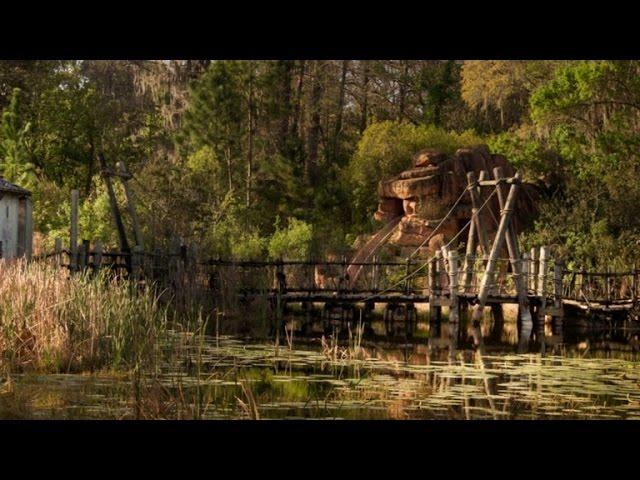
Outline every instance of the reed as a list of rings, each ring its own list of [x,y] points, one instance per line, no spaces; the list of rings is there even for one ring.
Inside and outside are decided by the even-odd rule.
[[[98,275],[80,274],[69,276],[68,272],[45,263],[0,260],[0,361],[11,371],[34,371],[55,372],[90,371],[105,368],[131,368],[153,356],[157,345],[157,338],[168,328],[167,306],[160,305],[151,287],[139,286],[108,277],[106,273]]]

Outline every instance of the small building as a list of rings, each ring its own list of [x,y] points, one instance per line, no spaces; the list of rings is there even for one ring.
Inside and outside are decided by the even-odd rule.
[[[32,249],[32,239],[33,233],[31,193],[27,190],[11,183],[0,177],[0,258],[6,258],[31,257]]]

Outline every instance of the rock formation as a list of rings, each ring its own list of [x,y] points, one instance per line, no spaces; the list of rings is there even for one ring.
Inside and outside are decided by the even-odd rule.
[[[403,247],[417,247],[429,236],[451,208],[467,186],[467,172],[473,171],[479,178],[481,170],[488,172],[488,179],[493,179],[493,168],[501,166],[505,176],[515,175],[515,170],[503,156],[490,153],[487,147],[483,145],[472,148],[459,149],[452,155],[447,155],[435,150],[429,149],[421,151],[416,154],[411,168],[392,178],[381,180],[379,184],[379,206],[374,218],[386,223],[401,215],[399,226],[387,242]],[[470,196],[465,194],[450,216],[424,248],[431,252],[443,245],[465,226],[471,217],[472,206]],[[516,230],[523,228],[523,221],[532,217],[534,189],[525,185],[519,194],[514,217]],[[481,214],[481,220],[490,236],[495,232],[500,211],[497,197],[495,194]],[[467,240],[464,232],[458,239],[463,242]],[[482,190],[487,194],[491,190],[487,188]],[[483,194],[481,202],[487,199]]]

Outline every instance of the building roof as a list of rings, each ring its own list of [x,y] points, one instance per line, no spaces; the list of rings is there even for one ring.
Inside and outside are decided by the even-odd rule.
[[[0,192],[7,192],[14,193],[20,195],[31,195],[31,192],[19,186],[15,185],[0,177]]]

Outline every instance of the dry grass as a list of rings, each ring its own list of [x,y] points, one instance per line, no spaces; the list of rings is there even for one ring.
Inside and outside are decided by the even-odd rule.
[[[135,366],[153,352],[158,334],[167,326],[166,308],[160,306],[150,288],[134,286],[128,282],[119,282],[106,276],[74,275],[70,277],[68,272],[47,264],[0,260],[0,362],[11,371],[29,370],[63,372],[86,370],[108,367]]]

